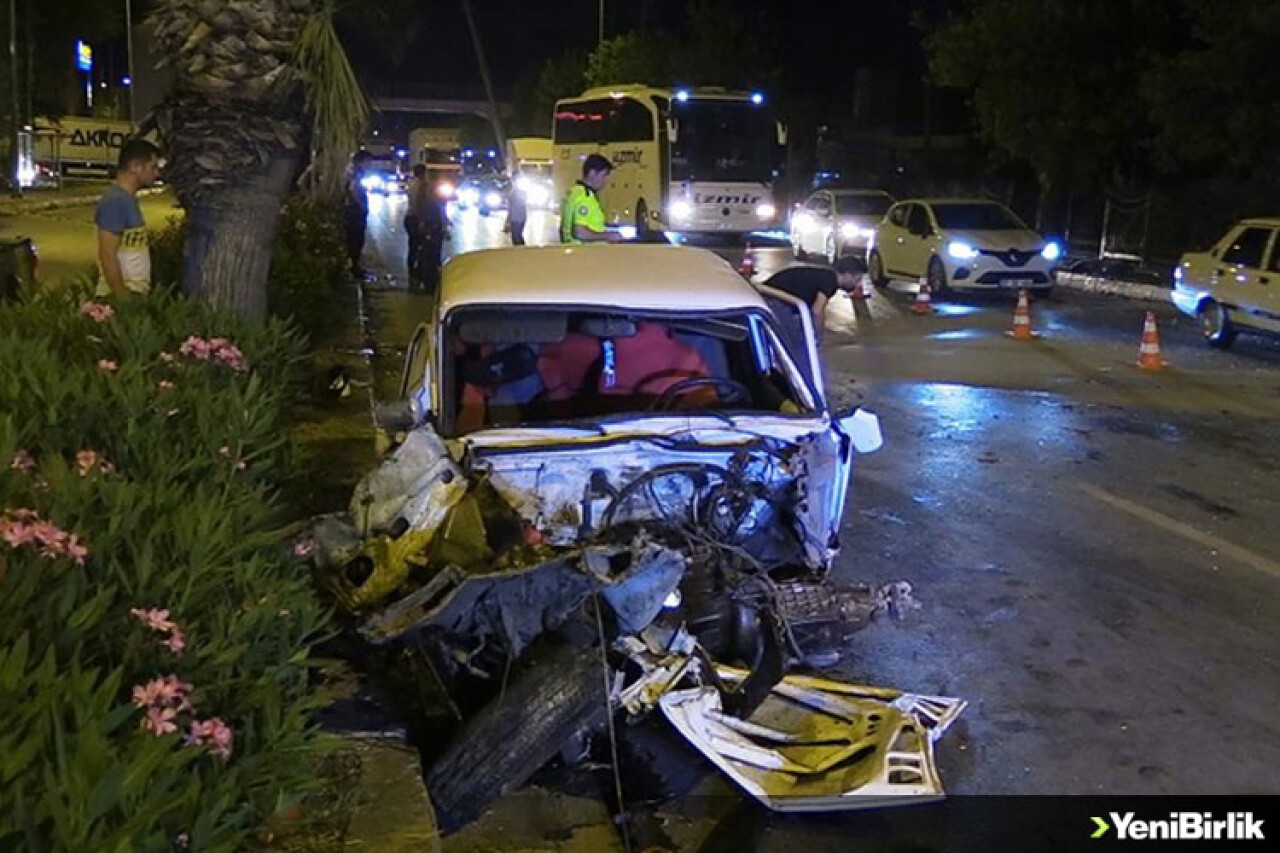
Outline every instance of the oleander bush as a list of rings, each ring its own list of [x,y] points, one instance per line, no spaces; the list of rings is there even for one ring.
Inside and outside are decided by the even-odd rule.
[[[0,602],[0,851],[230,851],[305,793],[319,736],[311,723],[310,652],[326,625],[302,560],[308,544],[284,538],[279,486],[292,464],[281,421],[293,370],[301,355],[301,338],[277,320],[252,329],[188,300],[163,294],[94,301],[85,286],[70,287],[0,308]]]

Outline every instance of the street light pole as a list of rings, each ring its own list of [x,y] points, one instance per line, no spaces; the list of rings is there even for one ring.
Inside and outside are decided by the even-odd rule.
[[[598,46],[602,45],[604,40],[605,0],[599,0],[598,31]]]
[[[127,62],[127,75],[128,79],[127,92],[130,124],[136,123],[134,96],[135,79],[134,75],[131,0],[125,0]]]
[[[11,82],[12,110],[11,135],[12,154],[9,164],[13,193],[21,195],[21,182],[19,174],[20,154],[20,129],[21,125],[18,74],[16,29],[17,25],[16,0],[9,0],[9,66]]]

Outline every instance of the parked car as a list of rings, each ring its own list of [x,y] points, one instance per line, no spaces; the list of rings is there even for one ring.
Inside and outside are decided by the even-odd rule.
[[[796,258],[802,259],[811,254],[820,255],[833,265],[840,256],[853,253],[863,255],[877,225],[893,203],[893,197],[881,190],[823,189],[813,193],[793,215],[791,222],[791,242]]]
[[[408,343],[399,403],[379,412],[380,424],[396,448],[357,488],[347,511],[316,526],[320,578],[370,643],[393,648],[400,671],[430,672],[465,719],[438,756],[427,758],[425,778],[442,830],[454,832],[556,754],[582,754],[581,738],[616,713],[635,719],[658,708],[688,742],[763,804],[786,811],[827,811],[940,794],[930,744],[965,704],[957,700],[878,692],[818,679],[789,680],[784,672],[795,661],[821,666],[812,646],[890,606],[896,589],[838,587],[826,577],[837,549],[854,452],[876,450],[881,440],[876,416],[857,409],[833,412],[826,393],[812,320],[804,303],[785,294],[751,286],[723,260],[706,250],[667,246],[602,246],[494,249],[458,255],[447,264],[430,314]],[[821,712],[839,702],[895,699],[837,716]],[[869,714],[878,727],[873,740],[861,728]],[[426,657],[421,668],[403,664],[410,655]],[[767,726],[780,734],[773,741],[757,738]]]
[[[869,272],[873,281],[881,287],[894,278],[914,281],[926,276],[932,293],[941,294],[953,289],[1028,291],[1046,294],[1053,286],[1053,269],[1062,254],[1061,245],[1036,233],[1004,206],[993,201],[958,198],[954,199],[912,199],[895,204],[875,231],[869,251]]]
[[[1247,219],[1237,224],[1209,251],[1184,254],[1174,272],[1173,302],[1183,312],[1199,319],[1204,338],[1213,347],[1226,348],[1232,345],[1240,329],[1280,334],[1280,235],[1280,218]]]

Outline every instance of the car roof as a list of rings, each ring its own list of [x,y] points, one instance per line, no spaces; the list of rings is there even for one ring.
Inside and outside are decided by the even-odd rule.
[[[888,192],[882,190],[874,189],[834,188],[822,188],[814,192],[827,192],[839,196],[879,196],[893,198]]]
[[[1003,202],[993,199],[985,198],[963,197],[933,197],[929,198],[912,198],[899,200],[898,204],[914,203],[923,204],[988,204],[1006,207]]]
[[[468,305],[572,305],[658,311],[716,311],[765,308],[763,297],[725,261],[706,249],[647,244],[637,245],[589,245],[499,248],[465,253],[452,258],[443,269],[440,297],[441,314]]]
[[[1280,217],[1258,217],[1246,219],[1241,221],[1240,225],[1280,228]]]

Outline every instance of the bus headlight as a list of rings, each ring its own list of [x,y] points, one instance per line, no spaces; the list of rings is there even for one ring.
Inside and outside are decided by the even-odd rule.
[[[692,218],[693,214],[693,207],[688,201],[682,200],[676,200],[669,205],[669,212],[673,221],[679,222],[686,221]]]
[[[758,219],[765,220],[769,220],[774,218],[776,214],[776,209],[774,205],[770,203],[763,203],[756,206],[755,213]]]

